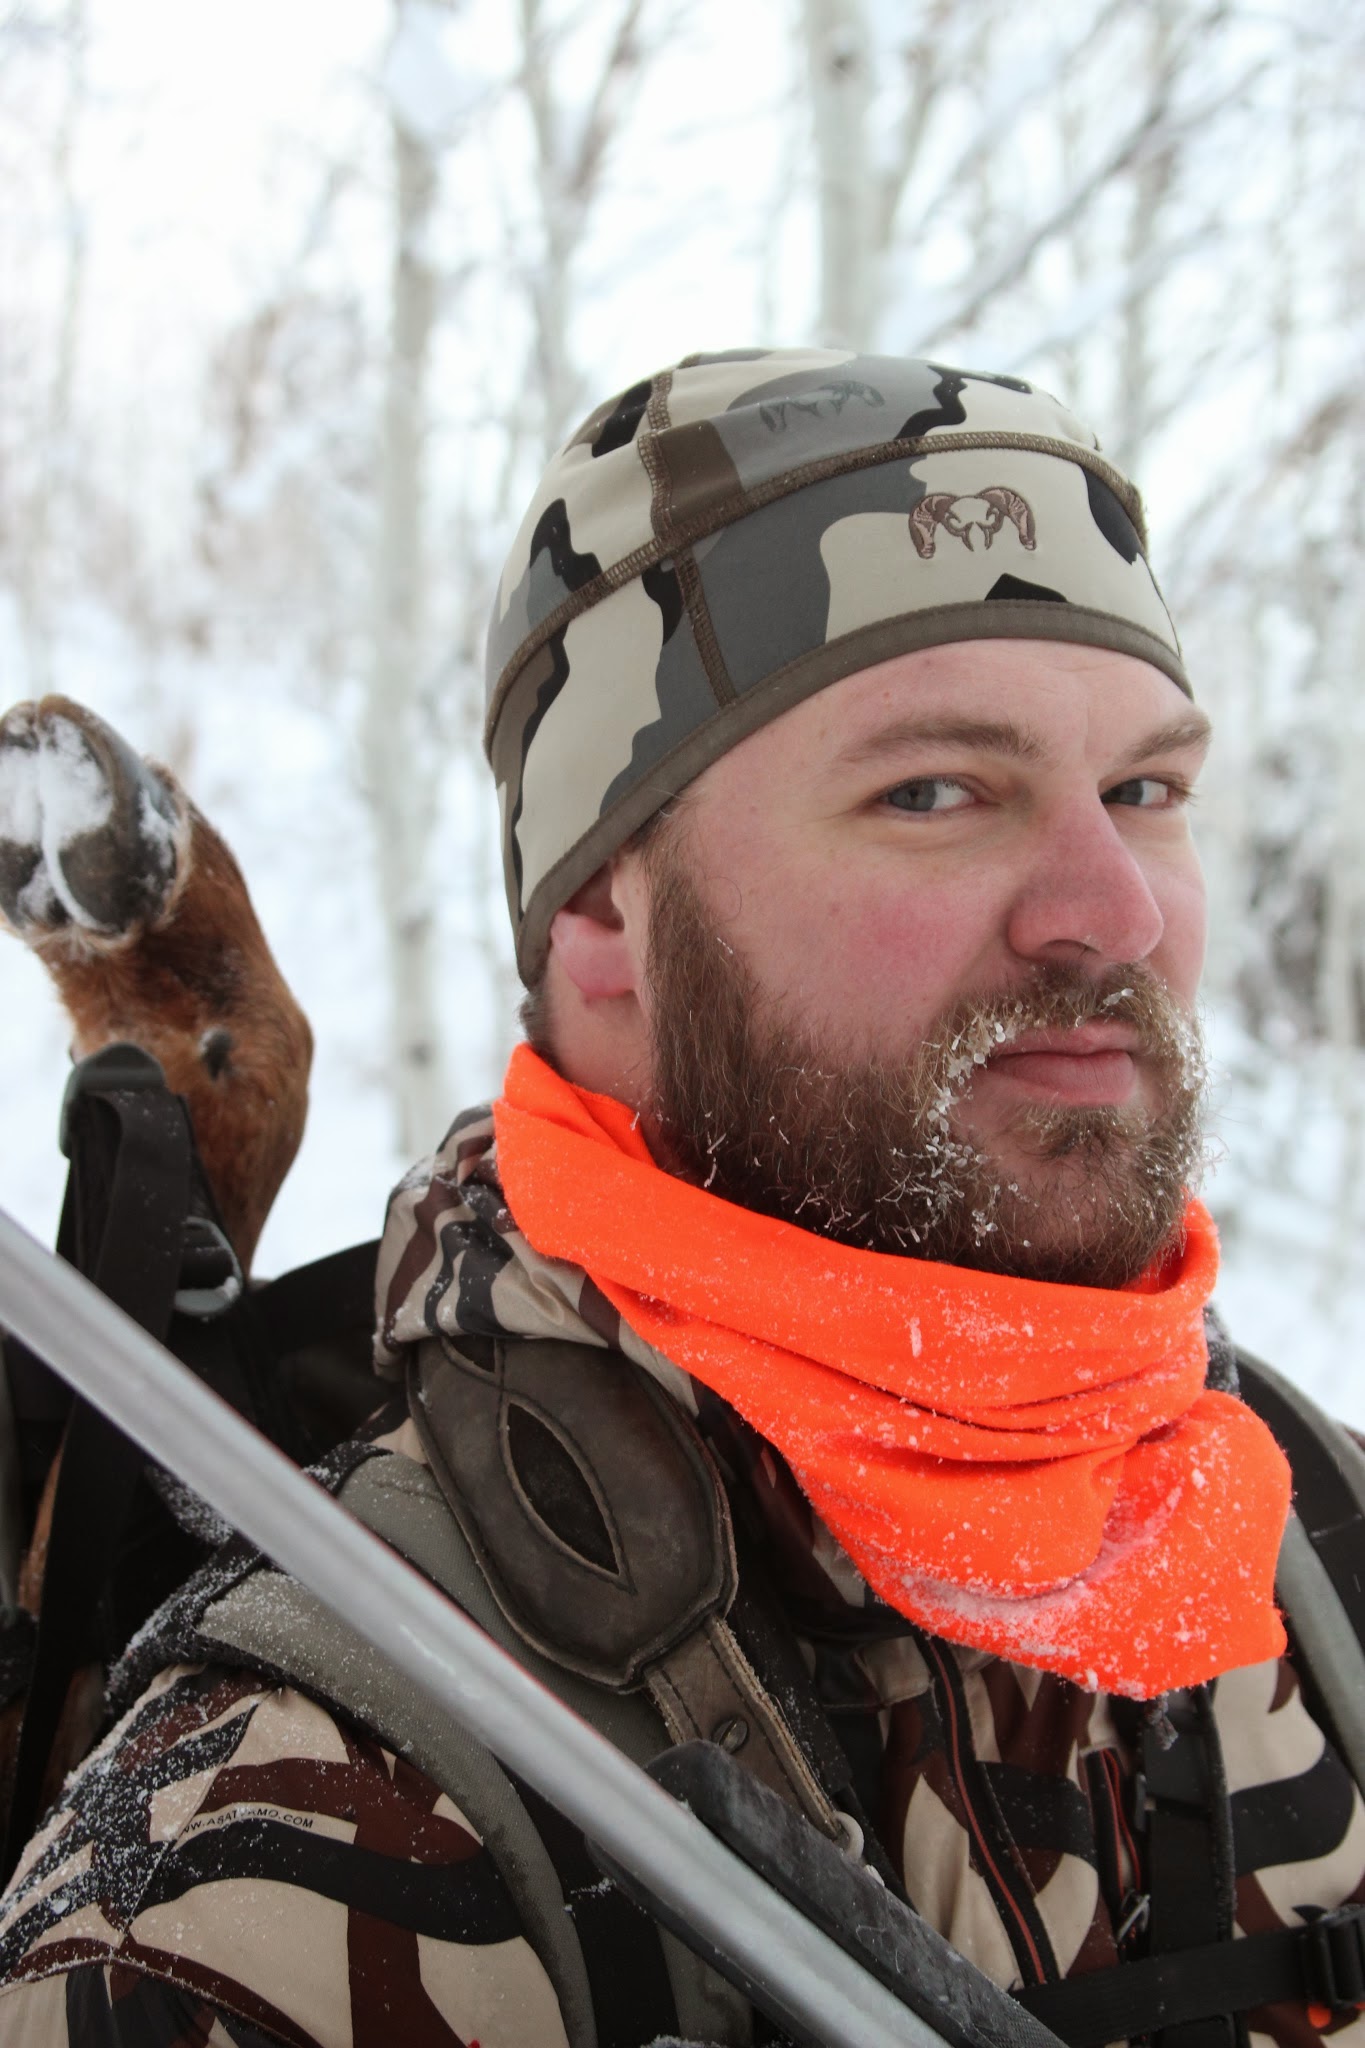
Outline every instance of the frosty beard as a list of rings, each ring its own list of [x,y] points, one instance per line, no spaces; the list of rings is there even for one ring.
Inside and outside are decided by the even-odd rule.
[[[1202,1162],[1203,1055],[1196,1026],[1147,967],[1124,965],[1093,981],[1077,969],[1048,967],[1006,995],[962,1000],[943,1013],[907,1059],[845,1063],[763,995],[745,964],[719,936],[683,859],[665,832],[647,852],[652,884],[649,961],[654,1067],[650,1130],[668,1167],[726,1199],[852,1246],[1039,1280],[1113,1288],[1131,1280],[1177,1238],[1186,1198]],[[1026,1105],[1011,1119],[1010,1134],[1027,1164],[1007,1169],[963,1136],[961,1111],[975,1071],[1008,1040],[1027,1031],[1070,1026],[1097,1017],[1123,1022],[1137,1034],[1137,1054],[1155,1083],[1158,1107]]]

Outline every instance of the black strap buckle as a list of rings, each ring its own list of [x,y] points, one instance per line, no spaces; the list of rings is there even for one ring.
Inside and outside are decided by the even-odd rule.
[[[1322,2005],[1336,2013],[1354,2010],[1365,2004],[1365,1905],[1347,1905],[1322,1915],[1303,1929],[1302,1950],[1308,2003]]]
[[[211,1321],[226,1311],[242,1294],[245,1278],[234,1250],[221,1227],[211,1218],[191,1214],[183,1220],[179,1283],[174,1299],[175,1311],[199,1321]]]

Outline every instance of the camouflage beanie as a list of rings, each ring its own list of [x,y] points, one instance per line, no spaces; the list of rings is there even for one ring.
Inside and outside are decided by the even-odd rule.
[[[1099,454],[1095,437],[1053,399],[1022,381],[839,351],[747,350],[690,357],[599,406],[551,462],[512,549],[489,630],[487,743],[499,793],[507,889],[522,974],[531,981],[542,967],[552,915],[652,813],[740,739],[818,689],[890,657],[934,644],[987,637],[1060,639],[1116,650],[1151,662],[1189,692],[1176,635],[1145,558],[1141,503],[1132,485]]]

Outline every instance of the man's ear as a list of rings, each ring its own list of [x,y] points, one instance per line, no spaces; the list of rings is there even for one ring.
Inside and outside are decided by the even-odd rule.
[[[604,864],[553,917],[549,934],[551,953],[585,1003],[637,995],[643,979],[642,923],[636,900],[639,891],[628,886],[619,856]]]

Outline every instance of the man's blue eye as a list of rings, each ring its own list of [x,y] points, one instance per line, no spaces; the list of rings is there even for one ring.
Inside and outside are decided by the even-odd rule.
[[[970,794],[960,782],[948,777],[927,777],[904,782],[887,793],[887,801],[903,811],[922,814],[956,809],[970,801]]]
[[[1104,803],[1149,808],[1160,807],[1172,800],[1177,793],[1169,782],[1150,777],[1138,777],[1122,782],[1104,793]]]

